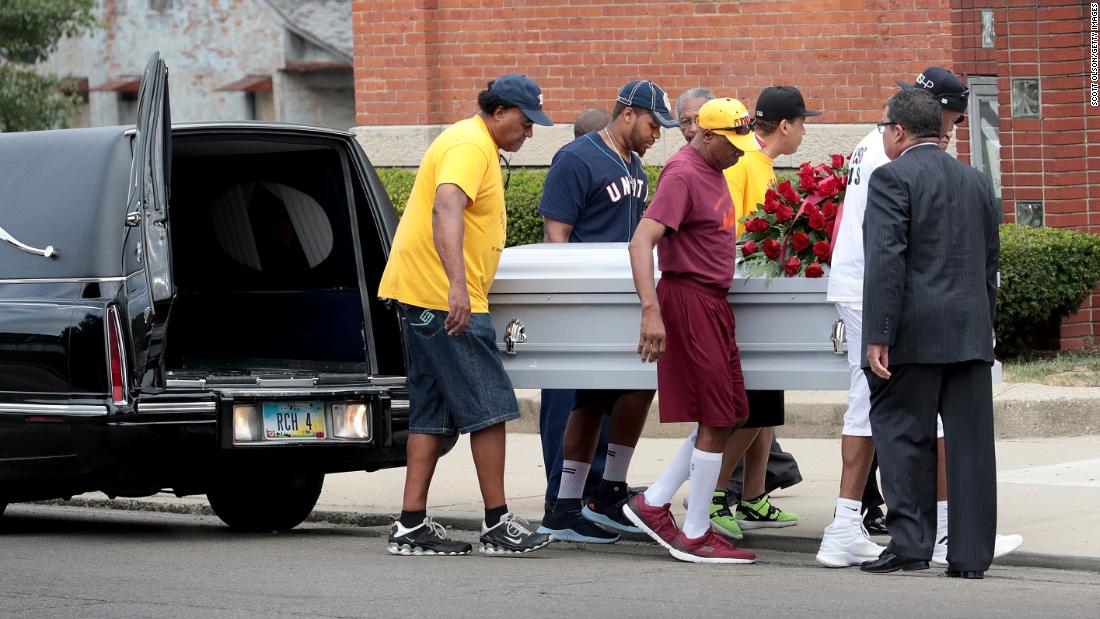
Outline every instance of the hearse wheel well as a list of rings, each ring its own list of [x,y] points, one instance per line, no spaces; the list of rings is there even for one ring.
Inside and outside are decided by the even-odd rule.
[[[261,532],[292,529],[306,519],[316,504],[323,486],[324,473],[310,471],[274,474],[270,469],[242,469],[229,472],[213,481],[207,491],[207,498],[215,514],[228,526],[238,531]]]

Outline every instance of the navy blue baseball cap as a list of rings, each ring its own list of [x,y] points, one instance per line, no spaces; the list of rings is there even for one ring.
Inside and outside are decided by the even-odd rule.
[[[493,82],[489,90],[506,102],[517,107],[534,123],[543,126],[552,126],[553,122],[545,114],[542,109],[544,97],[540,88],[535,81],[522,74],[511,73],[503,76]]]
[[[930,66],[918,75],[914,84],[909,84],[902,81],[896,81],[897,85],[904,89],[911,90],[923,89],[928,91],[938,100],[942,107],[955,112],[965,113],[967,109],[969,90],[952,72],[944,68],[936,66]]]
[[[617,98],[617,102],[629,106],[638,107],[648,110],[662,127],[669,128],[679,127],[680,123],[672,115],[670,102],[666,92],[649,80],[634,80],[622,87]]]

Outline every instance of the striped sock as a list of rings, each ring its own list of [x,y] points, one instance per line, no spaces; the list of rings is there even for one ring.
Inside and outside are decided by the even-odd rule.
[[[606,450],[607,456],[603,475],[603,479],[612,482],[625,482],[627,478],[627,474],[632,457],[634,452],[634,448],[619,444],[609,443]]]
[[[563,465],[560,486],[557,498],[578,500],[582,498],[585,485],[591,465],[590,463],[571,460],[564,460]]]

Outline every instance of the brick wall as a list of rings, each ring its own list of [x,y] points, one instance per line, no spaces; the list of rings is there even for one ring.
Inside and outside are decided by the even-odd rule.
[[[511,71],[527,73],[538,81],[545,91],[547,112],[556,120],[569,123],[585,107],[608,106],[624,82],[639,77],[653,79],[675,98],[683,90],[701,85],[750,104],[763,87],[781,82],[799,86],[813,107],[830,111],[820,122],[842,123],[878,121],[884,99],[894,92],[893,80],[911,78],[928,64],[950,65],[950,0],[800,0],[784,2],[741,2],[518,0],[507,9],[487,0],[372,0],[353,2],[356,55],[357,120],[360,125],[447,124],[468,115],[475,109],[476,94],[490,79]]]
[[[1017,201],[1043,201],[1046,226],[1100,233],[1100,114],[1088,105],[1087,68],[1088,38],[1088,3],[1076,0],[957,0],[952,2],[952,36],[957,71],[972,76],[996,76],[999,97],[1003,210],[1007,221],[1015,221]],[[1100,296],[1093,295],[1077,314],[1062,321],[1061,348],[1066,349],[1093,347],[1100,328]],[[1011,100],[1013,78],[1039,78],[1041,102],[1040,118],[1014,118]],[[994,49],[981,49],[981,9],[993,9],[996,36]],[[969,161],[968,131],[964,127],[959,133],[959,154]]]

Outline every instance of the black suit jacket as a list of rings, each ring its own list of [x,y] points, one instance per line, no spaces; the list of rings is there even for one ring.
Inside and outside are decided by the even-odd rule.
[[[871,176],[864,225],[865,264],[863,334],[863,367],[867,367],[866,344],[889,344],[889,365],[951,363],[976,360],[993,361],[993,329],[996,307],[1000,212],[994,201],[991,185],[984,175],[942,151],[934,143],[914,146],[892,162],[879,167]]]

